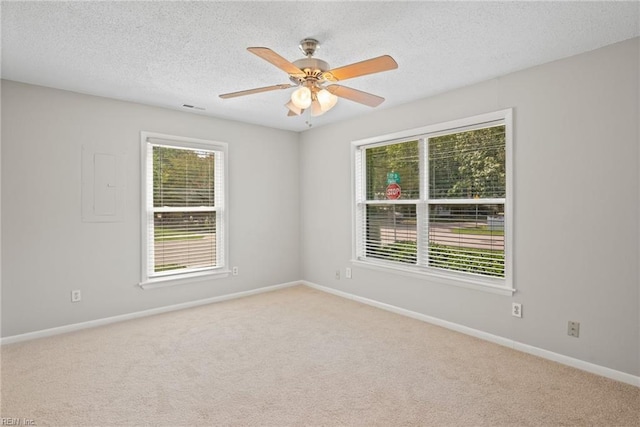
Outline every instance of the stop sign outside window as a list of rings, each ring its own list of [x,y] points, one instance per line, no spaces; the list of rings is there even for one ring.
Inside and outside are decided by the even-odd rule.
[[[394,199],[399,199],[401,196],[401,187],[396,183],[392,183],[387,186],[386,191],[386,195],[387,199],[396,200]]]

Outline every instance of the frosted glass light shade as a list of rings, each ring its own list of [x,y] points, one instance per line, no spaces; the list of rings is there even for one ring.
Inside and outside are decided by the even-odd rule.
[[[298,107],[291,101],[284,105],[293,113],[297,115],[299,115],[302,113],[302,109]]]
[[[315,117],[324,114],[325,111],[323,110],[321,105],[319,101],[314,99],[311,105],[311,115]]]
[[[321,89],[316,95],[319,103],[320,103],[323,112],[327,111],[334,107],[337,103],[338,97],[332,94],[325,89]]]
[[[309,107],[312,101],[311,96],[311,92],[309,88],[305,87],[300,87],[292,93],[291,98],[292,103],[297,107],[301,109],[305,109]]]

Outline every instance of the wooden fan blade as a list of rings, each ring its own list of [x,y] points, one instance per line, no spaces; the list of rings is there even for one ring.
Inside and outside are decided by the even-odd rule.
[[[305,73],[293,64],[275,52],[268,48],[264,47],[250,47],[246,49],[256,55],[267,61],[291,75],[297,77],[304,77]]]
[[[323,78],[330,81],[339,81],[347,79],[394,69],[398,68],[398,65],[392,57],[388,55],[384,55],[379,57],[378,57],[352,64],[327,71],[328,72],[323,73]]]
[[[288,114],[287,115],[288,117],[297,116],[301,115],[304,111],[304,109],[303,108],[299,114],[296,114],[294,111],[288,110]]]
[[[271,86],[258,88],[247,90],[229,93],[219,95],[220,98],[226,99],[231,98],[248,95],[258,93],[281,89],[285,89],[290,88],[296,86],[291,84],[280,84]]]
[[[372,107],[376,107],[382,103],[385,99],[379,96],[351,88],[339,85],[334,84],[326,87],[329,92],[339,97],[343,98],[366,105]]]

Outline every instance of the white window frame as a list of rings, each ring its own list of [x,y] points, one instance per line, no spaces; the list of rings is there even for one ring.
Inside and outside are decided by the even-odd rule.
[[[228,277],[230,273],[228,259],[229,250],[227,237],[229,227],[228,202],[228,143],[142,131],[141,136],[141,281],[138,285],[146,290],[162,287],[177,285],[210,279]],[[153,203],[153,181],[148,179],[151,175],[153,157],[149,155],[149,145],[159,145],[170,147],[207,150],[215,152],[216,165],[217,175],[222,177],[222,182],[214,181],[215,189],[215,206],[212,210],[216,212],[216,248],[217,266],[200,270],[181,273],[173,272],[169,274],[150,274],[150,265],[149,261],[153,252],[154,240],[152,236],[154,212]]]
[[[512,295],[515,291],[513,280],[513,152],[513,141],[512,108],[497,111],[465,118],[365,139],[352,141],[352,264],[387,272],[393,272],[413,277],[428,278],[435,282],[490,292],[505,295]],[[426,158],[426,139],[446,134],[486,127],[493,125],[505,125],[506,196],[504,201],[505,215],[505,240],[504,244],[505,278],[495,278],[468,273],[451,271],[378,259],[365,258],[360,255],[364,252],[363,236],[361,232],[364,219],[361,212],[366,200],[365,187],[366,177],[364,165],[364,149],[379,146],[415,140],[419,141],[421,159],[420,164],[421,183],[420,198],[417,202],[407,202],[415,205],[418,217],[417,235],[418,257],[426,257],[428,243],[425,238],[428,234],[428,221],[421,221],[427,214],[429,204],[442,202],[438,199],[431,201],[427,198],[427,179],[424,162]],[[502,203],[502,199],[495,199],[494,202]],[[485,199],[483,203],[490,203],[491,199]],[[384,200],[375,202],[388,203]]]

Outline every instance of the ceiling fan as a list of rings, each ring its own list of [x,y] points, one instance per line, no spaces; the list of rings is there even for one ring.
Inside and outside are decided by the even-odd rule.
[[[218,95],[224,99],[287,88],[298,87],[291,95],[290,101],[285,105],[288,109],[288,116],[296,116],[302,114],[306,109],[311,108],[311,115],[316,116],[321,115],[335,106],[339,97],[373,107],[380,105],[384,101],[382,97],[333,83],[352,78],[394,69],[398,67],[396,62],[390,55],[385,55],[337,68],[331,70],[328,63],[313,56],[319,44],[317,40],[310,38],[301,40],[299,47],[306,56],[305,58],[290,62],[269,48],[263,47],[249,47],[247,50],[288,73],[292,84],[287,83]]]

